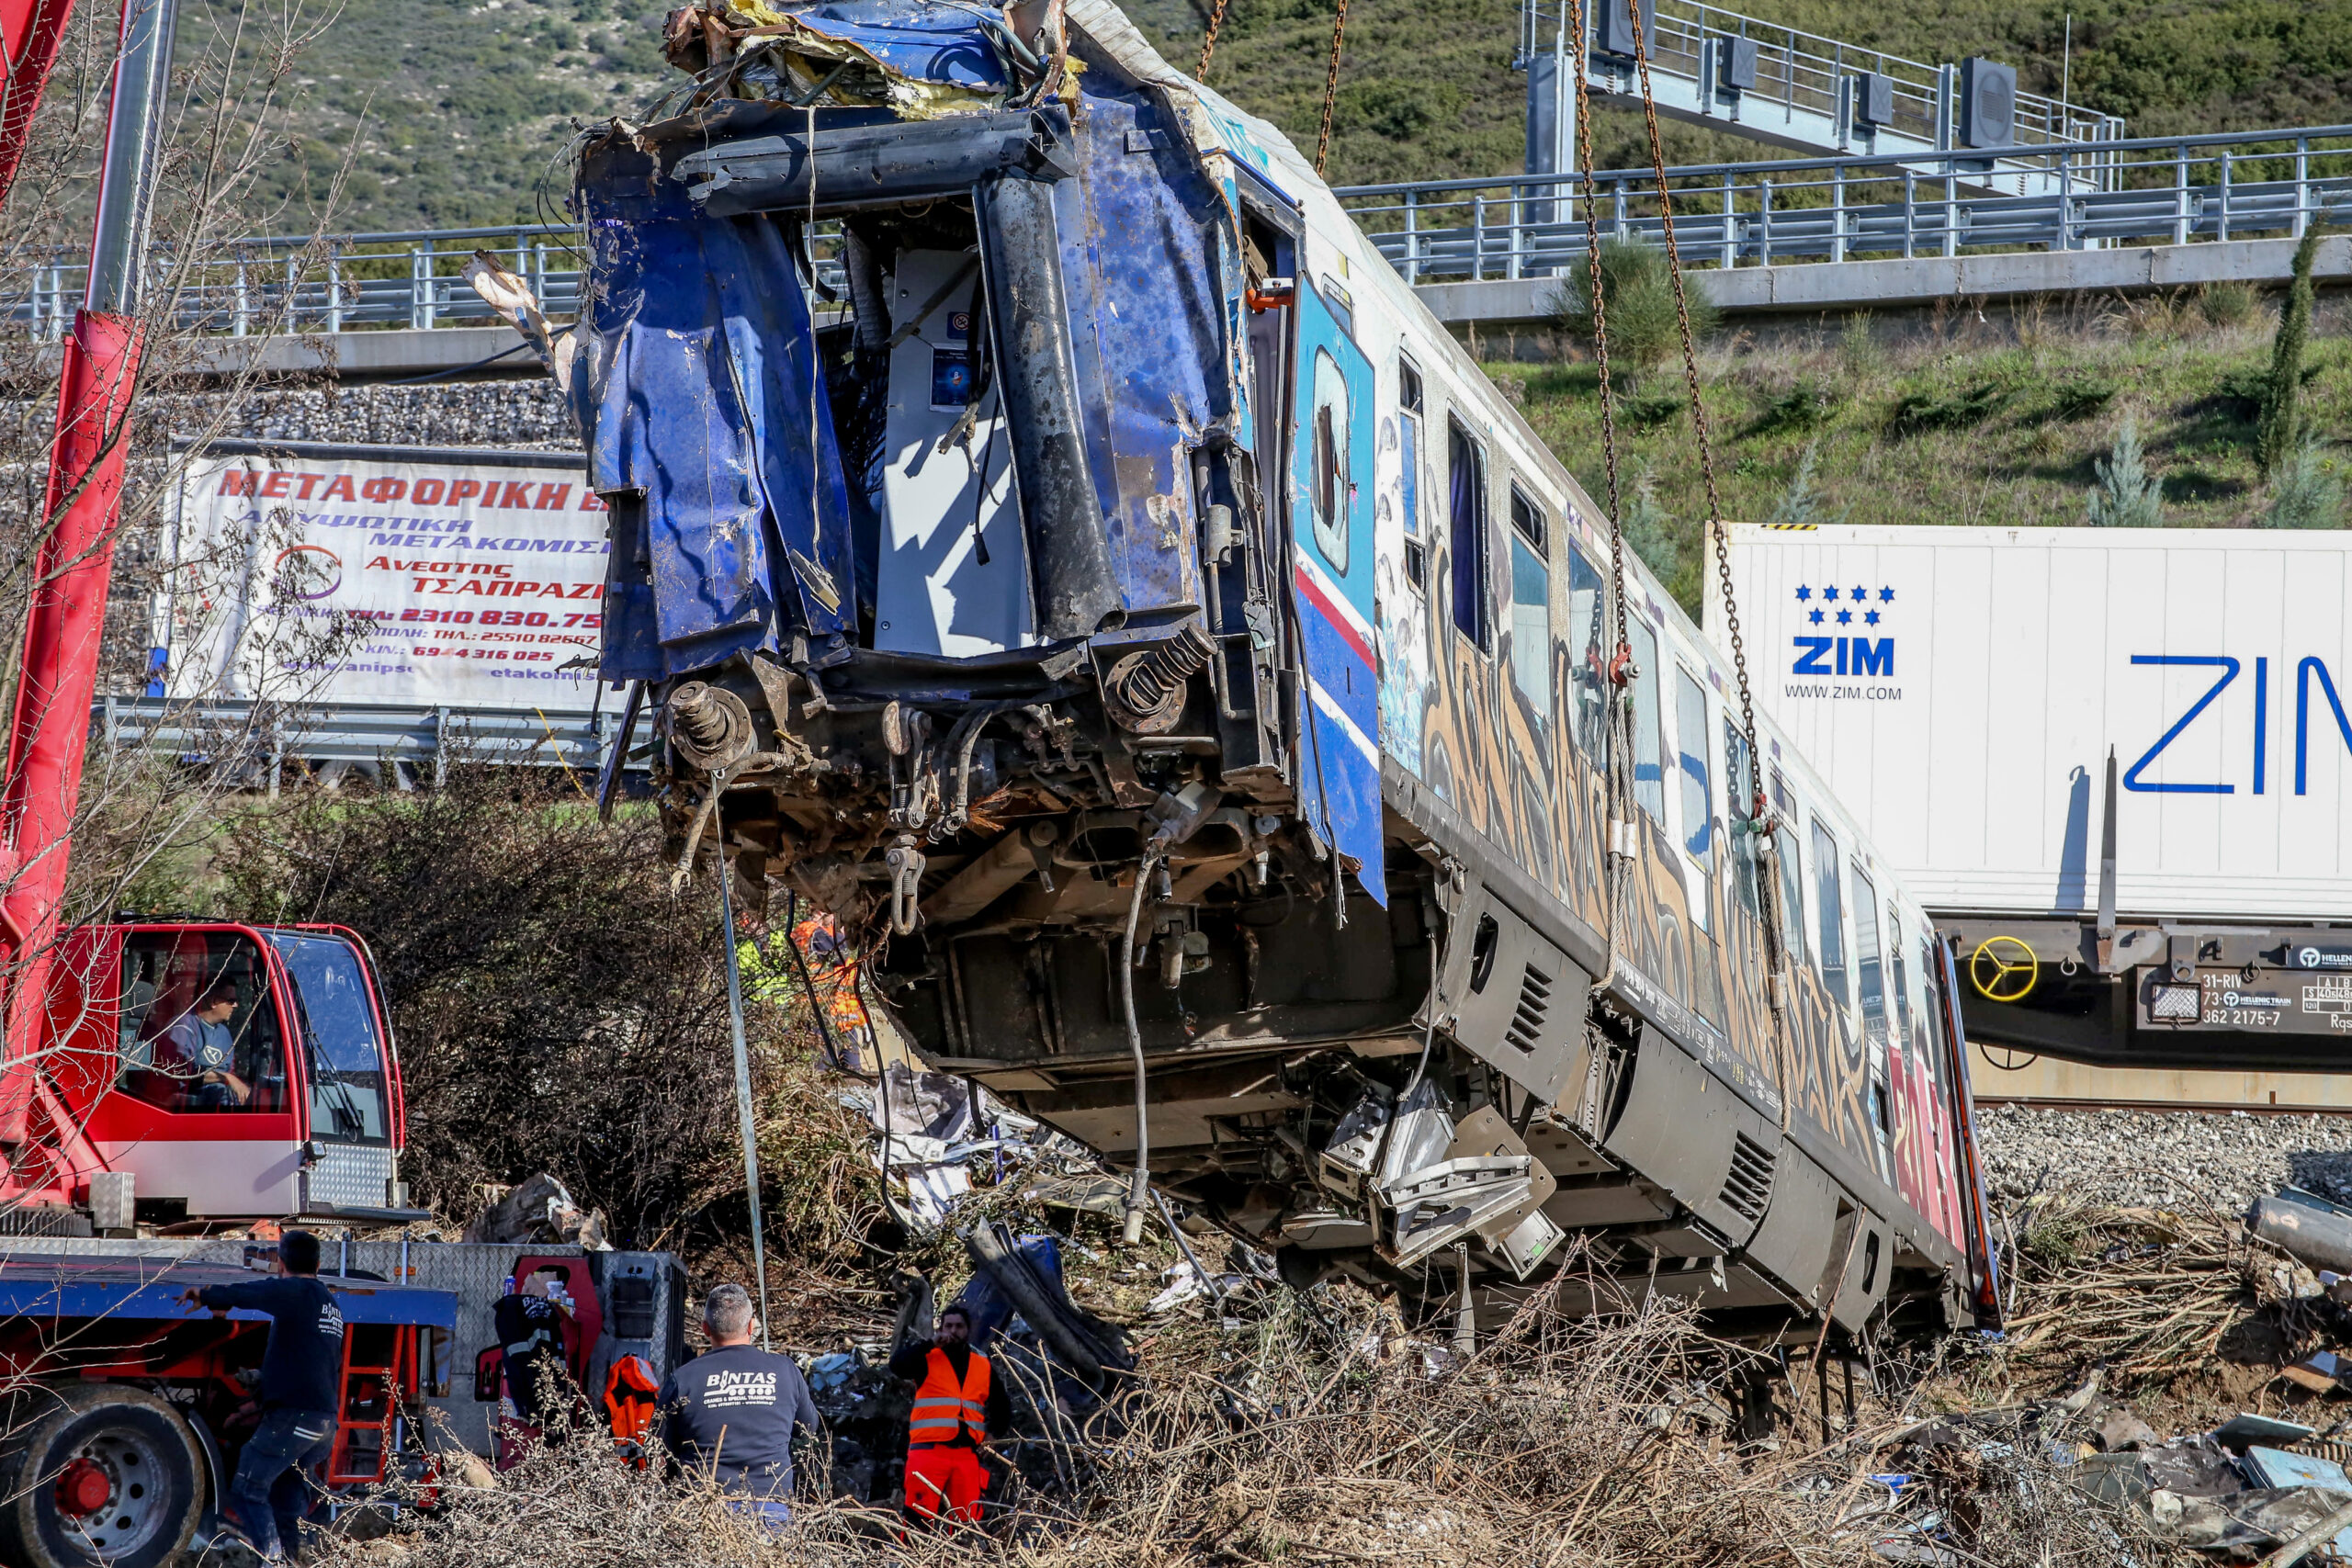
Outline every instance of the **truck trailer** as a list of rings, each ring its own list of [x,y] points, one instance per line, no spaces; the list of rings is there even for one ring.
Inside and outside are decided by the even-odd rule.
[[[2352,538],[2342,532],[1741,525],[1732,535],[1733,580],[1763,664],[1758,694],[1956,942],[1973,1040],[2098,1066],[2250,1071],[2335,1069],[2352,1038]]]

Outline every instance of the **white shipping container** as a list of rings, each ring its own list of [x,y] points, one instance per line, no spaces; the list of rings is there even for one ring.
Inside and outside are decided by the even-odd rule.
[[[1939,913],[2083,914],[2097,908],[2107,757],[2119,761],[2117,908],[2121,918],[2352,919],[2352,534],[2067,528],[1734,525],[1731,557],[1756,703],[1782,727],[1923,901]],[[1718,587],[1710,572],[1705,626],[1724,643]]]

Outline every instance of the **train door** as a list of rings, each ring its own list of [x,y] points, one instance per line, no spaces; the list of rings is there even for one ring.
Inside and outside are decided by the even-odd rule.
[[[1296,611],[1302,633],[1306,702],[1302,705],[1300,791],[1309,820],[1338,852],[1355,861],[1363,887],[1376,902],[1385,906],[1379,763],[1377,660],[1374,649],[1374,367],[1352,338],[1352,301],[1339,278],[1306,276],[1304,266],[1295,281],[1294,379],[1288,477]]]

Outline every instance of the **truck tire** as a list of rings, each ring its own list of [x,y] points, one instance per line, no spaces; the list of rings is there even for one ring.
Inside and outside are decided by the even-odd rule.
[[[164,1399],[128,1384],[85,1383],[41,1391],[20,1401],[15,1411],[21,1424],[0,1457],[0,1561],[14,1568],[157,1568],[177,1557],[193,1537],[204,1500],[204,1466],[198,1441],[187,1422]]]

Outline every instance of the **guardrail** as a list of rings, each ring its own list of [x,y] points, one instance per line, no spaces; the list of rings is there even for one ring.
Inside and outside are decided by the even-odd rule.
[[[265,787],[275,795],[288,761],[377,771],[384,785],[397,787],[427,776],[438,784],[451,760],[461,757],[503,764],[569,770],[591,791],[616,723],[617,712],[323,702],[276,704],[239,700],[189,702],[160,697],[103,696],[93,705],[92,728],[109,749],[159,749],[185,761],[220,770],[245,787]]]
[[[1679,253],[1687,265],[1725,266],[2147,243],[2174,244],[2301,231],[2317,216],[2340,209],[2352,186],[2352,125],[2054,145],[2043,148],[2058,176],[2043,193],[1969,193],[1987,164],[1984,152],[1829,157],[1671,167]],[[519,226],[239,240],[188,270],[180,319],[195,330],[238,337],[261,331],[327,333],[485,323],[496,319],[458,274],[477,249],[491,250],[529,281],[550,316],[574,314],[582,286],[571,229]],[[1408,282],[1551,276],[1573,265],[1586,244],[1580,175],[1459,179],[1344,187],[1335,193]],[[61,335],[83,293],[84,263],[62,254],[0,284],[0,322],[51,338]],[[1660,243],[1655,175],[1648,170],[1598,171],[1600,223],[1611,235]],[[838,264],[820,257],[819,274],[839,287]]]
[[[2301,234],[2311,222],[2352,208],[2352,125],[2273,131],[2111,141],[2051,149],[2062,177],[2071,156],[2098,161],[2103,188],[2052,188],[2038,195],[1968,194],[1964,165],[1984,163],[1982,152],[1890,157],[1848,156],[1669,168],[1678,254],[1686,265],[1724,267],[2007,250],[2059,250]],[[1589,220],[1614,237],[1663,244],[1656,175],[1645,169],[1596,172],[1598,214],[1587,213],[1579,175],[1448,180],[1351,187],[1337,194],[1408,282],[1556,276],[1584,255]]]

